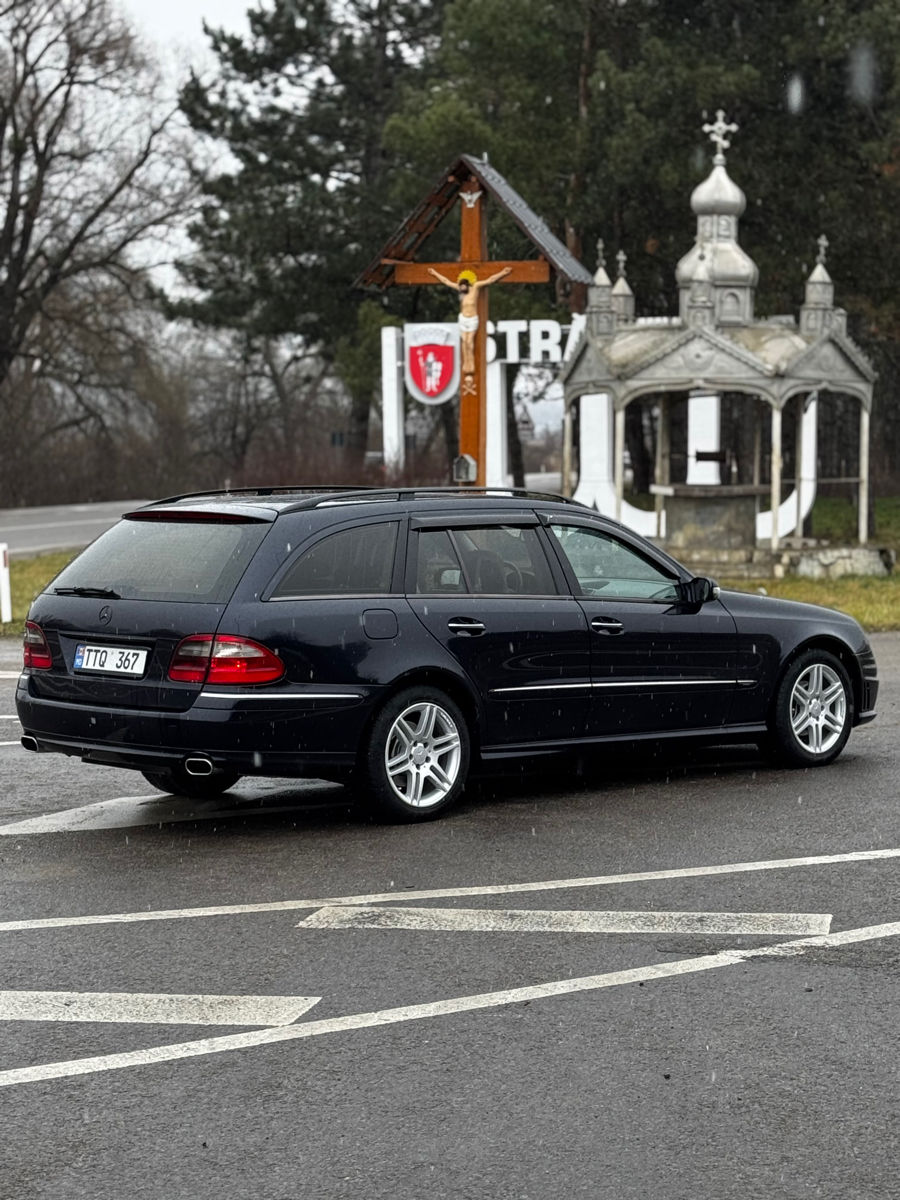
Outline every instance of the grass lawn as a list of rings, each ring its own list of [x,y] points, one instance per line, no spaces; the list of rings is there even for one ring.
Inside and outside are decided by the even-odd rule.
[[[41,555],[27,559],[13,559],[10,564],[10,581],[13,621],[6,623],[0,623],[0,636],[21,636],[27,612],[32,600],[43,588],[75,555],[76,551],[64,551]]]
[[[769,595],[832,607],[852,615],[870,632],[900,630],[900,566],[894,574],[886,578],[870,577],[848,577],[832,580],[813,580],[790,577],[780,580],[766,579],[737,581],[731,584],[724,578],[719,581],[724,585],[752,593],[763,587]],[[68,551],[11,561],[12,622],[0,625],[0,635],[20,636],[30,601],[62,568],[77,552]],[[834,545],[854,543],[856,532],[856,508],[846,499],[828,497],[817,500],[811,515],[813,534],[816,538],[827,539]],[[872,544],[897,550],[900,559],[900,496],[878,499],[875,504],[876,533]]]
[[[793,577],[777,580],[770,579],[729,581],[720,578],[721,586],[754,593],[763,588],[768,595],[837,609],[855,617],[868,632],[900,630],[900,574],[896,573],[888,577],[851,576],[832,580],[815,580]]]

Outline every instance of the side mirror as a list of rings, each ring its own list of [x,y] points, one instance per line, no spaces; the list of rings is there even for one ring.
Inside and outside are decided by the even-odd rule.
[[[718,597],[720,590],[719,586],[712,580],[704,577],[694,577],[688,581],[677,583],[676,588],[681,602],[689,606],[698,608],[704,604]]]

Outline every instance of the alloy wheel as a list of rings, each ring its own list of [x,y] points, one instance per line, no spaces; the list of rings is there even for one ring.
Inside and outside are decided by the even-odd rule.
[[[441,803],[456,783],[462,760],[462,744],[459,729],[451,714],[433,701],[421,701],[407,706],[393,721],[385,745],[384,760],[388,781],[394,793],[406,804],[419,809],[426,809]]]

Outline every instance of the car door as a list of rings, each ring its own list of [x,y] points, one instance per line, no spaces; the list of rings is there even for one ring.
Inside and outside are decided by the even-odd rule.
[[[721,726],[727,722],[736,686],[737,635],[733,618],[716,598],[698,607],[681,603],[675,586],[679,579],[672,568],[648,548],[616,531],[581,520],[553,517],[548,522],[549,535],[585,615],[590,631],[592,668],[592,702],[588,725],[589,736],[682,732]]]
[[[423,625],[459,664],[481,698],[485,726],[479,732],[483,751],[501,747],[534,747],[535,743],[569,742],[584,736],[591,692],[590,645],[585,614],[573,596],[559,593],[564,581],[559,566],[548,559],[535,514],[506,513],[477,516],[429,516],[411,520],[407,586],[409,605]]]

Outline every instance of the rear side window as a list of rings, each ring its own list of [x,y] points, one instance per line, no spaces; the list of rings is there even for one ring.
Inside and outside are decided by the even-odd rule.
[[[467,592],[467,586],[455,548],[446,530],[425,530],[418,533],[418,547],[416,581],[417,593],[434,594]]]
[[[556,593],[553,579],[536,530],[531,527],[486,526],[443,530],[422,530],[418,536],[416,588],[419,593],[432,594],[463,592],[498,595],[548,595]]]
[[[271,526],[268,522],[173,521],[142,518],[138,520],[125,519],[104,534],[88,547],[53,580],[47,591],[65,588],[108,589],[127,599],[220,603],[229,600],[240,578]]]
[[[271,599],[299,598],[304,596],[349,594],[366,595],[390,593],[398,526],[397,521],[363,525],[330,534],[319,541],[296,560],[275,587]]]

